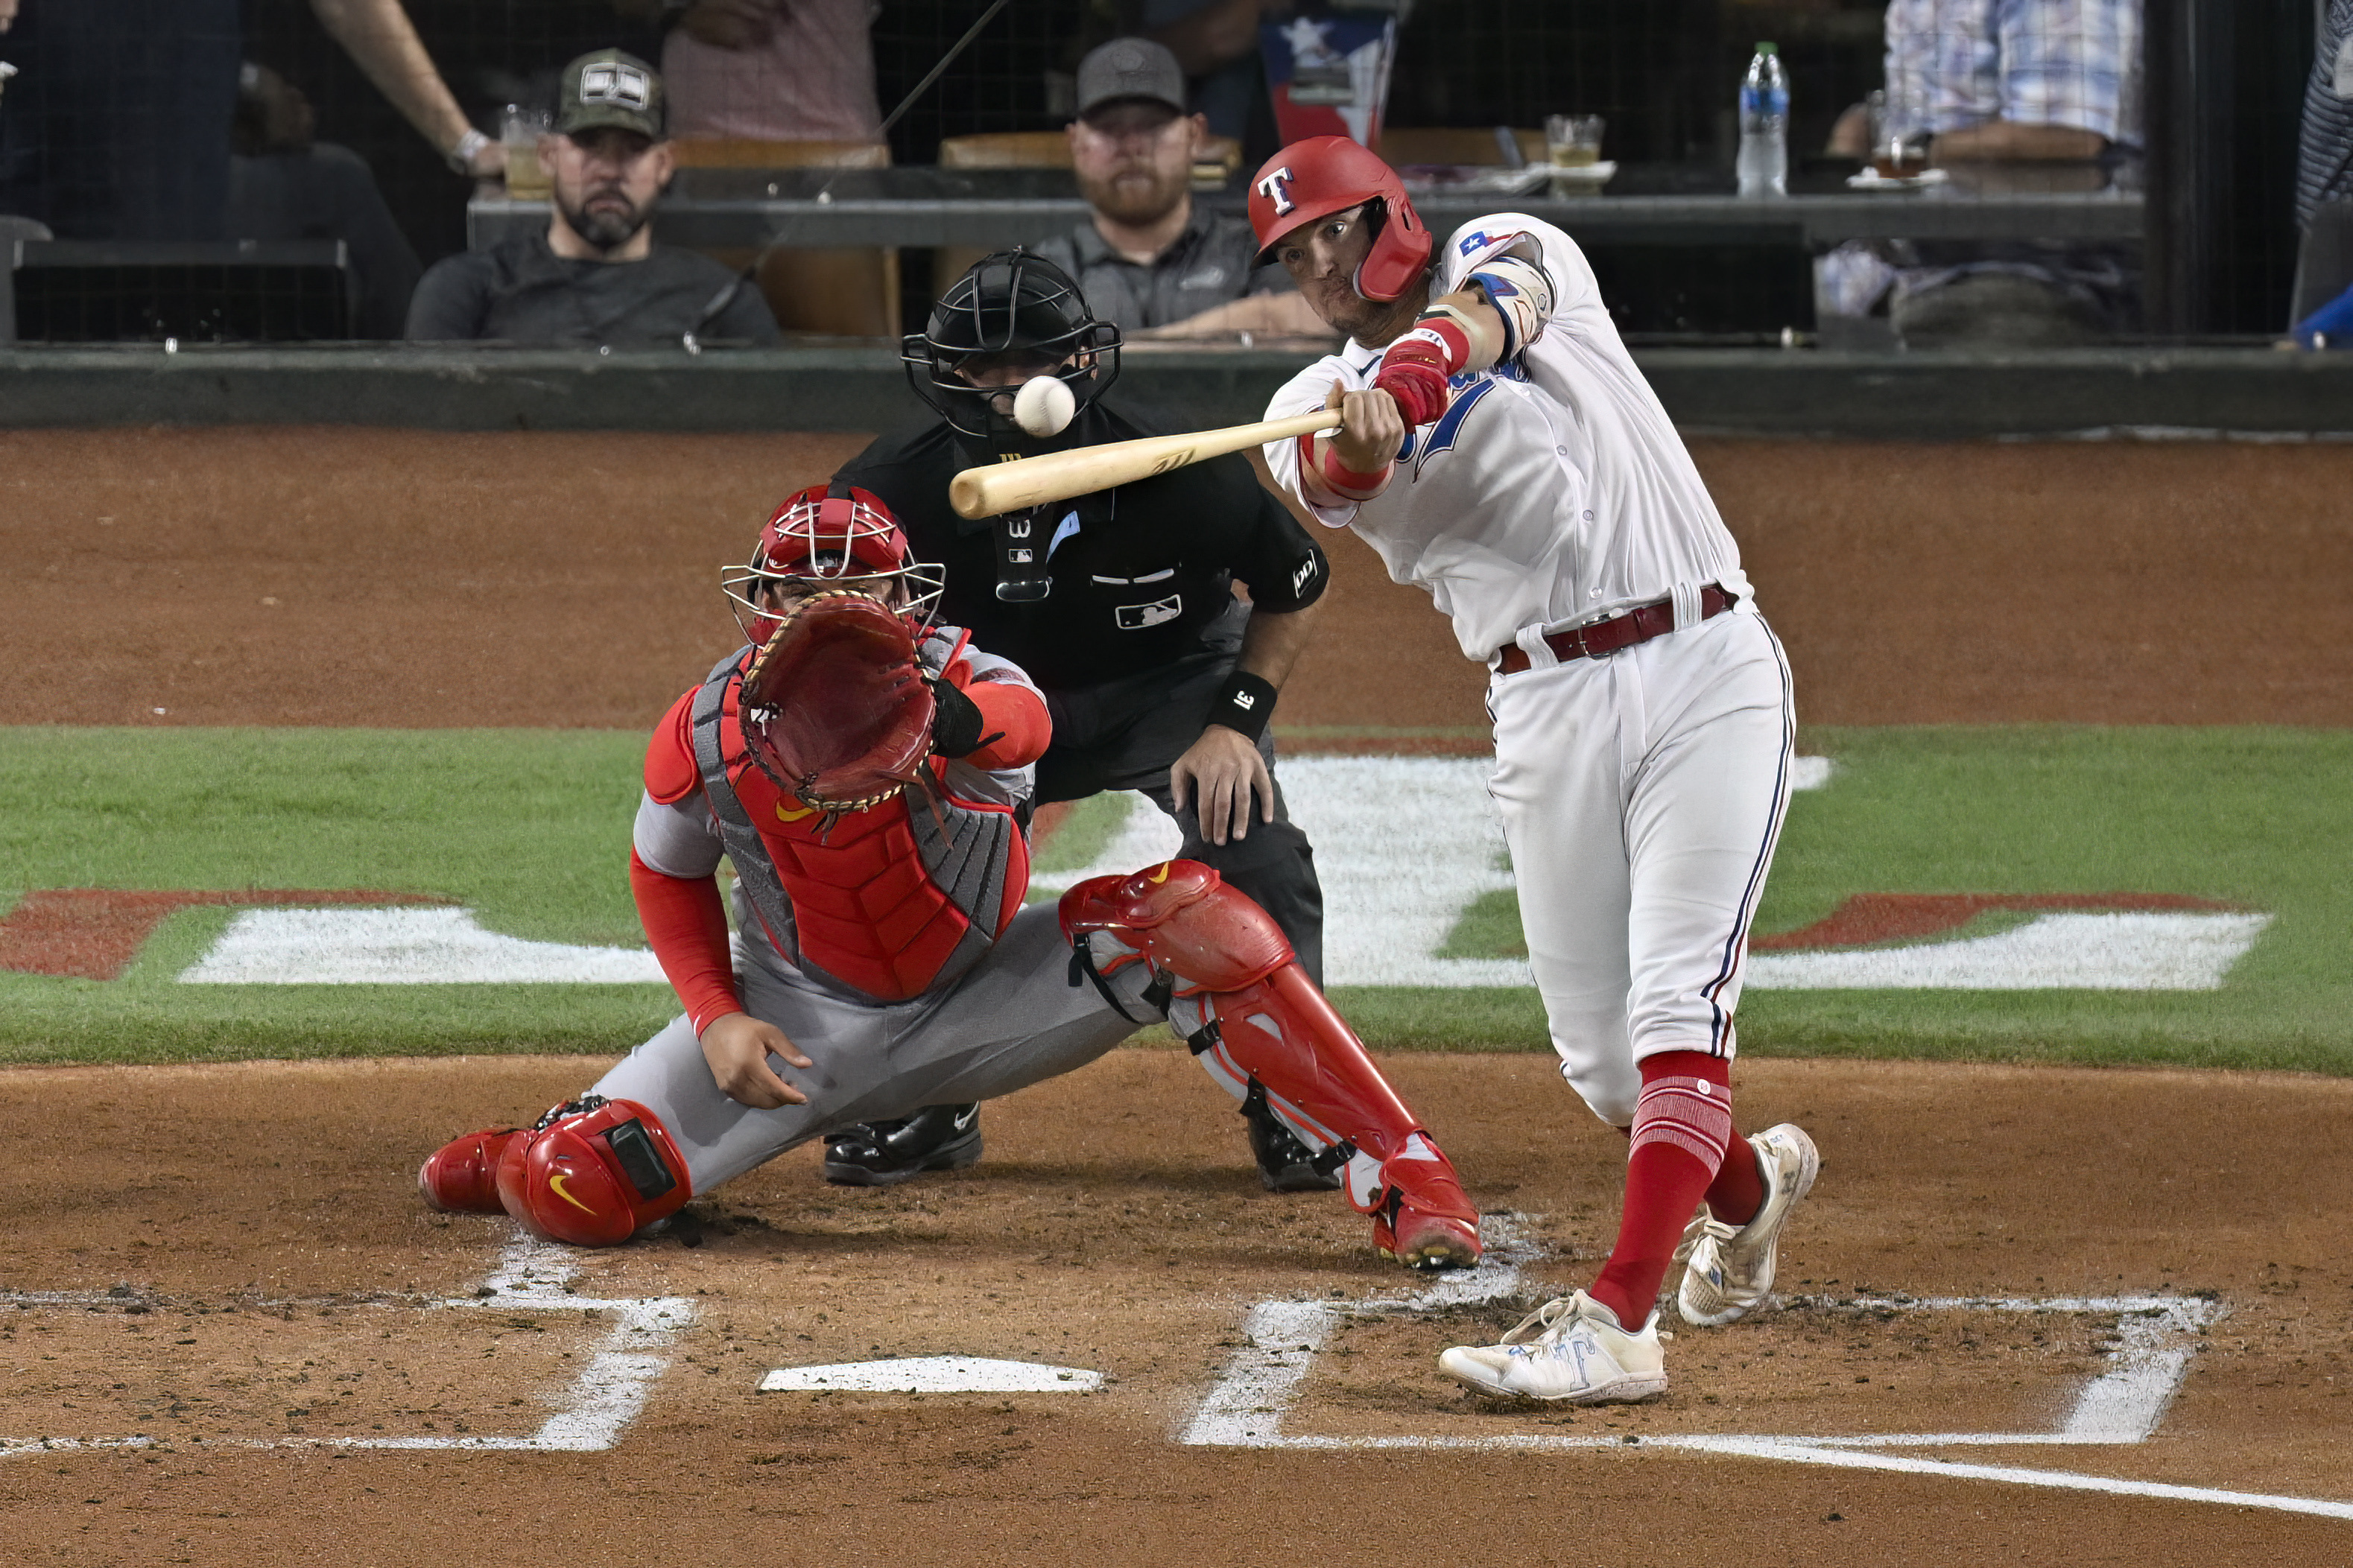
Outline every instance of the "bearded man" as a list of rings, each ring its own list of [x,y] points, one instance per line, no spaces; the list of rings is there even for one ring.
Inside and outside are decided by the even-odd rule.
[[[1033,249],[1074,279],[1098,319],[1118,326],[1128,340],[1240,335],[1328,336],[1331,330],[1303,303],[1284,269],[1258,262],[1258,246],[1247,222],[1209,211],[1191,199],[1191,172],[1209,136],[1204,115],[1187,112],[1185,75],[1169,49],[1146,38],[1117,38],[1094,49],[1082,61],[1077,79],[1079,117],[1067,128],[1074,174],[1092,216],[1067,235],[1045,240]]]
[[[653,208],[674,171],[660,79],[646,63],[617,48],[585,55],[566,66],[556,128],[540,140],[540,155],[554,188],[547,230],[440,261],[425,274],[412,300],[405,334],[411,341],[500,341],[542,346],[605,347],[668,343],[773,345],[780,336],[767,304],[748,280],[698,253],[654,244],[650,224]]]

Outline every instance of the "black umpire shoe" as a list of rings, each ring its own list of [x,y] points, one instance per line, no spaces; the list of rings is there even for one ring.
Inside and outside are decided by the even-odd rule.
[[[1253,1078],[1240,1110],[1247,1125],[1250,1144],[1258,1165],[1261,1183],[1267,1192],[1277,1193],[1338,1190],[1343,1184],[1338,1168],[1319,1170],[1310,1151],[1293,1132],[1278,1120],[1267,1103],[1264,1088]]]
[[[829,1184],[880,1187],[905,1182],[927,1172],[965,1169],[981,1160],[984,1146],[976,1103],[926,1107],[910,1117],[854,1125],[828,1133],[822,1173]]]

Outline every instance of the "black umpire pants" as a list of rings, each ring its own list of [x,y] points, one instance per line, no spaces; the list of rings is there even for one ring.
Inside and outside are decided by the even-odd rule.
[[[1202,735],[1216,694],[1240,657],[1238,636],[1229,647],[1213,646],[1165,667],[1100,685],[1045,692],[1053,721],[1053,742],[1038,764],[1035,799],[1040,804],[1081,799],[1109,790],[1138,790],[1176,820],[1184,836],[1180,857],[1200,860],[1260,904],[1281,927],[1310,977],[1322,987],[1323,899],[1307,836],[1289,819],[1278,776],[1273,823],[1259,820],[1255,802],[1249,835],[1218,847],[1203,837],[1196,807],[1176,810],[1170,781],[1172,764]],[[1273,775],[1275,752],[1271,732],[1259,737],[1258,750]]]

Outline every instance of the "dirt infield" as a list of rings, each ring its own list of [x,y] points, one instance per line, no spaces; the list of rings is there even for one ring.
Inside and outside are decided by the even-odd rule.
[[[2353,1184],[2341,1148],[2353,1082],[2277,1077],[1758,1060],[1741,1068],[1746,1120],[1800,1119],[1821,1142],[1827,1171],[1785,1265],[1793,1307],[1762,1322],[1680,1335],[1663,1402],[1589,1415],[1486,1408],[1434,1375],[1438,1347],[1493,1333],[1606,1251],[1623,1153],[1536,1057],[1398,1057],[1393,1068],[1528,1263],[1505,1297],[1382,1309],[1423,1287],[1377,1258],[1335,1201],[1259,1195],[1227,1104],[1179,1052],[1131,1050],[992,1109],[983,1166],[886,1194],[826,1188],[804,1151],[697,1205],[673,1234],[594,1257],[514,1253],[507,1222],[429,1215],[408,1184],[420,1155],[459,1130],[533,1112],[595,1075],[578,1058],[5,1071],[0,1081],[15,1197],[0,1310],[0,1557],[20,1563],[1018,1563],[1302,1564],[1436,1553],[1480,1563],[2341,1563],[2353,1521],[2158,1488],[2347,1500],[2353,1276],[2338,1236]],[[855,450],[856,438],[232,431],[0,434],[1,723],[642,726],[733,636],[712,584],[770,503]],[[2353,549],[2340,510],[2353,452],[2335,447],[1707,444],[1696,447],[1798,671],[1801,718],[1819,723],[2028,721],[2353,723],[2353,644],[2341,635]],[[1330,613],[1282,705],[1288,725],[1475,727],[1482,680],[1425,603],[1340,540]],[[768,1368],[934,1353],[1007,1357],[1108,1373],[1099,1394],[755,1394]]]
[[[140,432],[0,432],[0,571],[11,584],[0,722],[644,726],[734,637],[714,584],[720,562],[742,560],[766,510],[859,449],[858,437],[702,437],[229,429]],[[2353,448],[2329,446],[1949,445],[1705,441],[1694,447],[1792,659],[1803,723],[2071,721],[2353,723],[2353,641],[2341,635],[2353,553],[2341,499],[2353,485]],[[1478,726],[1483,680],[1419,592],[1389,584],[1368,548],[1336,538],[1329,610],[1282,699],[1281,725]]]
[[[477,1297],[513,1231],[504,1220],[429,1215],[407,1184],[418,1154],[453,1129],[528,1112],[584,1080],[576,1058],[12,1071],[0,1077],[0,1115],[16,1134],[9,1286],[55,1296],[1,1300],[0,1552],[14,1563],[1312,1563],[1433,1552],[1475,1563],[2342,1563],[2353,1522],[2205,1501],[2086,1492],[1662,1447],[1676,1436],[2049,1433],[2116,1343],[2116,1312],[1875,1309],[1859,1297],[2168,1295],[2219,1310],[2153,1436],[2139,1444],[1867,1447],[1828,1453],[2314,1497],[2342,1496],[2353,1276],[2337,1236],[2353,1181],[2337,1149],[2353,1084],[2248,1076],[1758,1062],[1745,1074],[1751,1114],[1802,1119],[1825,1148],[1826,1174],[1788,1247],[1785,1284],[1800,1303],[1762,1321],[1678,1335],[1668,1395],[1647,1407],[1581,1413],[1488,1407],[1434,1374],[1436,1349],[1504,1327],[1521,1302],[1349,1317],[1302,1381],[1284,1431],[1333,1447],[1238,1449],[1181,1441],[1245,1345],[1244,1315],[1269,1298],[1344,1309],[1414,1290],[1334,1198],[1260,1194],[1227,1102],[1180,1052],[1130,1050],[994,1108],[982,1166],[888,1194],[825,1187],[804,1150],[692,1208],[691,1231],[586,1258],[549,1301]],[[1584,1117],[1540,1058],[1421,1057],[1397,1060],[1398,1079],[1450,1143],[1479,1200],[1544,1248],[1524,1288],[1562,1288],[1606,1247],[1621,1144]],[[1006,1357],[1107,1373],[1103,1393],[923,1396],[754,1392],[772,1367],[939,1354]],[[677,1317],[640,1351],[644,1408],[608,1450],[347,1447],[346,1442],[525,1442],[570,1408],[620,1318],[649,1298]],[[1347,1446],[1366,1438],[1606,1440],[1556,1451],[1401,1452]]]

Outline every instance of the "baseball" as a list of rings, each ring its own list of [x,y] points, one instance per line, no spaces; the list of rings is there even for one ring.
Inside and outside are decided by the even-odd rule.
[[[1042,437],[1057,435],[1068,426],[1075,413],[1075,398],[1066,384],[1052,375],[1039,375],[1023,384],[1014,398],[1013,421],[1028,435]]]

